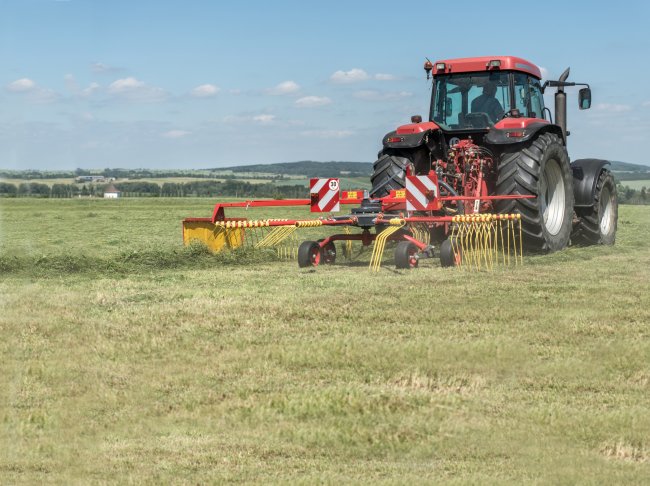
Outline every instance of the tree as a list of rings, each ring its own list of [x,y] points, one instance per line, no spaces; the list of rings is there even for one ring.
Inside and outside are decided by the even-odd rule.
[[[15,197],[17,193],[17,186],[11,183],[8,183],[0,182],[0,194],[5,194],[11,197]]]

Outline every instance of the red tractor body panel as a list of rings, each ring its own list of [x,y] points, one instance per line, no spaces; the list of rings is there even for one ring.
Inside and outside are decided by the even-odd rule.
[[[399,135],[405,135],[418,133],[422,133],[428,130],[432,130],[439,129],[439,126],[435,123],[430,121],[426,121],[428,122],[415,123],[404,125],[397,128],[396,133]]]
[[[534,76],[540,80],[542,76],[540,69],[535,65],[521,58],[512,56],[483,56],[485,57],[464,58],[441,60],[433,64],[433,75],[447,74],[469,72],[477,72],[495,70],[510,70],[523,72]],[[500,68],[490,66],[490,61],[500,61]],[[437,68],[444,63],[444,69]]]
[[[545,124],[551,124],[548,120],[537,118],[504,118],[496,123],[494,126],[494,129],[524,129],[528,128],[532,124],[542,123]]]

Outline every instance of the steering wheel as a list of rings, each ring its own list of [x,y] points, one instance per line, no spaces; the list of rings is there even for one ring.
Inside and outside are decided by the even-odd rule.
[[[505,112],[504,113],[500,119],[503,119],[511,117],[516,118],[521,117],[521,115],[520,111],[516,108],[511,108],[511,109]]]

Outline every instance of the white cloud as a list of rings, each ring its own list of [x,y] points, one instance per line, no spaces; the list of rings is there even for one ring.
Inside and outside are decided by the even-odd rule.
[[[28,100],[37,103],[48,103],[53,102],[59,99],[60,95],[53,90],[48,88],[43,88],[37,85],[37,83],[28,78],[21,78],[10,83],[5,87],[7,91],[26,96]]]
[[[66,74],[64,77],[64,81],[67,89],[72,93],[77,93],[79,90],[79,86],[75,78],[72,74]]]
[[[362,90],[354,93],[353,96],[359,99],[367,101],[395,101],[404,99],[413,96],[413,93],[405,91],[395,92],[388,92],[373,90]]]
[[[331,99],[327,97],[311,96],[306,96],[296,100],[295,104],[297,107],[304,108],[318,107],[328,105],[332,103]]]
[[[239,89],[230,89],[229,92],[229,94],[234,95],[239,95],[241,94],[241,90]]]
[[[7,91],[18,93],[24,93],[29,92],[35,90],[37,85],[34,81],[28,78],[22,78],[9,83],[6,87]]]
[[[202,98],[212,97],[218,94],[222,90],[218,86],[211,84],[203,84],[193,88],[190,92],[191,96],[195,97]]]
[[[277,96],[282,95],[295,94],[300,90],[300,86],[292,80],[288,80],[280,83],[274,87],[266,89],[265,92],[267,94]]]
[[[253,121],[263,124],[269,124],[274,122],[276,117],[275,115],[267,114],[259,114],[261,115],[256,115],[252,117]]]
[[[381,81],[394,81],[398,79],[398,77],[397,76],[390,74],[378,73],[374,75],[374,79]]]
[[[50,103],[56,101],[60,98],[60,95],[52,89],[44,88],[38,88],[31,93],[30,94],[30,98],[33,102],[40,103]]]
[[[643,102],[642,105],[644,107],[650,107],[650,101],[645,101],[647,102]]]
[[[177,139],[182,138],[190,134],[191,134],[191,132],[183,130],[175,129],[174,130],[170,130],[162,134],[163,137],[171,139]]]
[[[128,92],[135,90],[140,89],[145,87],[145,83],[136,79],[132,77],[126,77],[128,78],[119,79],[110,84],[108,90],[110,94],[118,94]]]
[[[125,70],[122,68],[111,66],[100,62],[96,62],[91,65],[91,69],[93,73],[100,74],[104,74],[117,73]]]
[[[330,76],[330,81],[334,83],[344,84],[357,82],[362,81],[369,79],[369,75],[363,70],[358,68],[354,68],[348,71],[338,70]]]
[[[111,83],[108,87],[108,94],[132,101],[151,102],[162,101],[167,98],[167,93],[161,88],[148,85],[142,81],[132,77],[119,79]]]
[[[355,132],[349,130],[309,130],[300,132],[301,135],[305,137],[321,138],[326,139],[336,139],[345,138],[353,135]]]
[[[619,113],[631,111],[632,107],[629,105],[621,104],[599,103],[593,108],[597,111],[613,113]]]
[[[88,87],[84,88],[81,93],[83,97],[87,97],[91,96],[100,89],[101,86],[97,83],[96,82],[92,82]]]
[[[540,66],[539,65],[540,72],[541,70],[542,78],[543,79],[548,79],[549,73],[547,68]]]
[[[276,116],[271,114],[258,114],[256,115],[229,115],[224,117],[223,122],[227,124],[246,124],[255,123],[263,125],[268,125],[272,124],[276,122]]]

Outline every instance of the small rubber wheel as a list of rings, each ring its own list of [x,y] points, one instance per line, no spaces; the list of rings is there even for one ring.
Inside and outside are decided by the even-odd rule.
[[[321,262],[324,264],[334,264],[336,260],[337,251],[334,242],[330,242],[325,245],[321,250]]]
[[[416,245],[408,241],[400,241],[396,246],[394,255],[396,268],[401,269],[407,269],[416,268],[418,265],[418,259],[416,256],[419,250]]]
[[[462,252],[459,246],[454,247],[450,239],[445,239],[442,243],[440,247],[440,259],[442,267],[450,267],[459,266],[462,261]]]
[[[298,253],[298,263],[300,268],[313,267],[317,267],[321,260],[321,251],[320,247],[318,243],[314,241],[305,241],[299,246]]]

